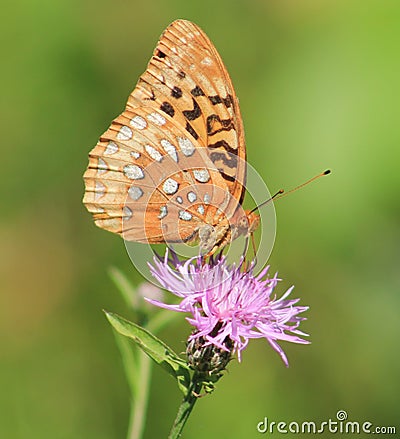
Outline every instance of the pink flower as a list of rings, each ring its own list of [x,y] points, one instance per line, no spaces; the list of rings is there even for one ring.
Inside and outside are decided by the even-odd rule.
[[[310,343],[301,337],[309,335],[298,330],[299,323],[306,318],[298,316],[309,308],[304,306],[295,306],[300,299],[287,299],[294,287],[289,288],[280,298],[275,297],[274,290],[279,281],[276,274],[271,279],[268,275],[269,266],[256,276],[253,275],[254,263],[247,270],[243,269],[244,263],[228,265],[224,256],[220,255],[206,262],[195,257],[182,263],[173,252],[170,256],[168,250],[164,258],[154,259],[154,266],[150,265],[151,272],[161,285],[181,299],[178,304],[170,305],[148,298],[149,303],[174,311],[191,313],[187,320],[196,329],[188,341],[201,337],[205,342],[204,346],[213,345],[228,352],[231,345],[231,354],[237,353],[240,362],[242,353],[251,338],[265,338],[281,357],[288,367],[287,357],[277,341],[281,340],[304,344]]]

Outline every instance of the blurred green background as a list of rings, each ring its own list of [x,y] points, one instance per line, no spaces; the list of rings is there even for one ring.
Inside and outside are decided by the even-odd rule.
[[[311,334],[311,346],[284,345],[291,365],[287,370],[273,350],[262,340],[251,343],[240,364],[234,361],[213,395],[200,400],[184,432],[183,438],[223,437],[238,438],[260,437],[255,425],[266,416],[273,421],[333,420],[338,409],[347,410],[350,420],[369,421],[376,425],[395,425],[400,429],[399,273],[400,57],[400,3],[396,1],[290,1],[286,0],[214,1],[73,1],[65,2],[21,0],[3,5],[1,82],[2,86],[1,256],[0,337],[0,437],[10,439],[45,438],[124,439],[128,422],[129,396],[112,330],[103,315],[102,308],[130,316],[107,271],[111,265],[124,270],[135,284],[141,280],[130,263],[121,238],[96,228],[81,202],[87,155],[111,121],[123,109],[127,96],[144,70],[161,31],[175,18],[186,18],[198,23],[215,43],[229,70],[239,97],[246,130],[249,161],[261,174],[272,191],[293,186],[329,167],[334,174],[276,204],[279,231],[270,264],[284,279],[281,290],[295,283],[294,297],[311,306],[302,329]],[[173,381],[162,371],[155,371],[145,438],[166,437],[181,397]],[[178,351],[182,351],[189,327],[183,320],[161,335]]]

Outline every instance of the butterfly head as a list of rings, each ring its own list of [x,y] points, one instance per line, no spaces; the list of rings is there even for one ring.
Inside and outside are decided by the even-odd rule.
[[[260,224],[260,216],[256,213],[249,210],[244,211],[244,215],[240,216],[236,224],[235,223],[237,236],[243,235],[245,236],[250,235],[257,229]]]
[[[242,211],[242,215],[238,217],[237,221],[234,221],[232,225],[233,232],[232,239],[235,239],[240,236],[247,236],[252,234],[258,227],[260,223],[260,218],[258,213],[248,210],[246,211]]]
[[[245,211],[248,224],[248,233],[251,234],[259,227],[260,223],[260,217],[258,213],[251,211]]]

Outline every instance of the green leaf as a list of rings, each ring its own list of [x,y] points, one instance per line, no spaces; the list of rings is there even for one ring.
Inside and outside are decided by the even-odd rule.
[[[111,313],[105,311],[106,317],[117,332],[132,339],[138,346],[158,364],[177,380],[180,389],[186,396],[190,382],[190,370],[186,362],[179,357],[172,349],[146,329],[115,314]]]

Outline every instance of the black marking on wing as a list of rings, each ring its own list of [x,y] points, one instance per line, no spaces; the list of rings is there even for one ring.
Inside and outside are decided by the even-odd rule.
[[[210,154],[210,158],[211,160],[214,164],[218,161],[222,161],[227,167],[232,168],[232,169],[237,167],[237,156],[231,154],[227,157],[224,153],[214,151]]]
[[[186,119],[191,121],[196,119],[201,116],[202,112],[200,108],[195,99],[192,98],[193,104],[193,110],[184,110],[183,113]]]
[[[218,115],[214,114],[213,114],[207,117],[207,134],[211,136],[222,131],[228,131],[232,129],[234,129],[234,125],[231,119],[221,119]],[[213,131],[213,126],[216,122],[220,124],[222,128],[216,129],[218,130]]]
[[[175,111],[171,104],[168,102],[163,102],[161,106],[160,105],[160,110],[161,110],[170,116],[173,117],[175,113]]]
[[[182,92],[181,88],[180,88],[175,85],[171,91],[171,96],[177,99],[181,98],[183,93]]]
[[[160,50],[158,50],[156,56],[160,58],[166,58],[167,55],[163,52]]]
[[[199,136],[195,130],[194,129],[188,121],[186,124],[185,130],[186,129],[193,137],[194,138],[197,140],[199,137]]]
[[[156,99],[156,97],[153,89],[151,89],[151,96],[147,98],[143,98],[146,100],[150,100],[155,101]]]
[[[223,173],[223,169],[218,168],[218,170],[223,178],[228,181],[231,182],[235,182],[236,180],[235,176],[231,176],[227,174],[224,171]]]
[[[195,97],[201,96],[205,96],[205,95],[203,91],[200,87],[196,85],[196,87],[195,88],[191,90],[191,94]]]
[[[222,98],[218,95],[214,95],[216,96],[208,96],[208,98],[213,105],[216,105],[222,103]]]
[[[221,96],[217,95],[213,95],[215,96],[208,96],[208,98],[213,105],[215,105],[223,103],[226,106],[224,107],[230,108],[233,102],[233,99],[231,95],[227,95],[227,97],[225,98],[221,98]]]
[[[223,147],[227,152],[232,154],[237,155],[238,153],[237,149],[232,148],[225,140],[221,140],[211,144],[207,144],[208,148],[216,148]]]
[[[186,73],[185,72],[181,70],[178,74],[178,76],[180,79],[184,79],[186,77]]]
[[[229,93],[226,98],[223,98],[223,102],[224,104],[227,108],[231,107],[231,106],[233,103],[233,98]]]

